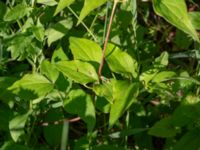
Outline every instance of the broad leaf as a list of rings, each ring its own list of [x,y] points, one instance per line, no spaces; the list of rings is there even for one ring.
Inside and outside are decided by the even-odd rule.
[[[34,98],[42,96],[44,96],[51,91],[52,91],[53,87],[53,84],[47,79],[43,76],[38,74],[27,74],[19,80],[14,83],[10,88],[9,86],[9,90],[13,90],[11,91],[16,94],[23,95],[24,98],[30,98],[31,95],[28,94],[34,94],[35,97]]]
[[[59,75],[59,73],[54,64],[51,64],[49,61],[45,60],[41,63],[41,73],[43,74],[54,83],[55,83],[55,82],[57,79]]]
[[[0,77],[0,92],[1,90],[0,95],[0,100],[1,100],[7,103],[8,101],[9,103],[9,101],[14,99],[14,94],[6,88],[10,87],[17,79],[18,78],[12,77]]]
[[[7,14],[4,16],[4,20],[7,21],[17,21],[17,20],[22,18],[32,9],[23,4],[18,4],[18,5],[13,8],[14,9],[9,10]]]
[[[137,77],[137,70],[138,68],[137,61],[134,59],[127,53],[121,50],[116,46],[112,44],[108,44],[106,51],[106,55],[105,57],[106,61],[108,64],[111,70],[114,72],[122,74],[131,74],[134,78]]]
[[[42,4],[49,6],[54,6],[58,3],[54,0],[37,0],[37,3]]]
[[[62,60],[69,60],[67,56],[64,52],[62,47],[60,45],[54,50],[51,60],[52,63],[55,63]]]
[[[71,37],[70,38],[70,48],[74,57],[74,59],[77,59],[85,61],[93,61],[99,63],[100,63],[100,62],[102,55],[102,51],[100,46],[96,43],[90,40],[81,38]]]
[[[57,67],[59,71],[60,71],[66,76],[71,79],[76,81],[77,82],[82,84],[86,84],[92,82],[98,81],[98,76],[94,67],[90,64],[86,62],[84,62],[77,60],[73,60],[75,61],[61,61],[56,64]]]
[[[85,0],[84,5],[81,11],[77,25],[78,24],[91,12],[91,11],[99,7],[104,4],[107,0]]]
[[[200,11],[192,11],[194,12],[189,12],[189,16],[192,23],[195,29],[200,30]]]
[[[177,143],[174,147],[173,150],[199,150],[200,146],[200,136],[199,138],[200,131],[197,127],[196,129],[194,129],[186,133]]]
[[[65,8],[72,4],[75,0],[59,0],[59,2],[57,6],[55,11],[54,16],[56,15]]]
[[[131,83],[128,81],[119,81],[115,80],[114,82],[113,80],[113,105],[112,103],[111,108],[109,122],[110,127],[114,125],[117,120],[121,117],[126,110],[130,107],[132,103],[136,101],[136,98],[139,92],[139,84],[137,83]]]
[[[165,19],[170,23],[177,27],[178,28],[191,36],[194,40],[199,42],[199,38],[196,31],[195,30],[188,15],[185,0],[153,0],[153,6],[156,13],[161,16]]]
[[[72,27],[73,23],[71,19],[67,19],[65,20],[59,21],[59,22],[53,25],[53,26],[46,30],[45,34],[47,35],[48,41],[48,45],[52,45],[50,44],[60,39],[65,36],[71,27]]]
[[[6,141],[2,146],[0,149],[1,150],[32,150],[32,149],[26,146],[14,143],[13,141]]]
[[[152,82],[154,82],[158,83],[164,81],[166,79],[172,78],[172,77],[176,76],[176,73],[172,71],[162,71],[160,72],[155,76],[154,77],[152,80]]]
[[[70,92],[67,99],[65,100],[64,101],[64,107],[66,111],[73,114],[77,114],[82,119],[86,122],[89,133],[90,132],[92,131],[95,125],[96,120],[95,117],[95,109],[90,95],[86,94],[83,90],[77,89],[79,90],[74,90],[70,91]]]
[[[13,114],[12,110],[7,106],[9,105],[1,104],[0,107],[0,123],[1,121],[0,126],[0,130],[5,131],[9,131],[9,122],[13,115]]]
[[[16,142],[18,141],[21,135],[25,134],[24,129],[25,125],[29,115],[29,113],[25,113],[27,114],[19,115],[15,117],[9,122],[9,126],[10,132],[12,139]]]
[[[158,137],[166,138],[170,137],[174,137],[177,133],[179,133],[180,130],[176,128],[174,128],[176,127],[172,125],[172,121],[171,118],[165,118],[155,123],[153,127],[151,127],[148,133],[148,134]]]
[[[94,85],[93,90],[95,93],[97,95],[101,97],[102,97],[106,98],[109,103],[113,103],[113,86],[112,81],[106,81],[101,84]]]
[[[57,124],[55,125],[49,124],[45,127],[44,127],[43,131],[45,139],[49,145],[50,144],[52,146],[58,146],[60,144],[62,132],[62,124]],[[63,119],[64,118],[63,114],[60,110],[56,109],[50,109],[52,110],[48,111],[44,119],[44,122],[55,122]]]
[[[156,58],[154,62],[154,66],[155,68],[159,68],[166,67],[168,64],[169,54],[165,51],[163,52],[162,52],[160,56]]]

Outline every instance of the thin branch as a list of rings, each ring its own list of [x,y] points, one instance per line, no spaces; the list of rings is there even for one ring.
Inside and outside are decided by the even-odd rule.
[[[80,121],[81,118],[79,117],[75,117],[77,118],[68,119],[64,119],[56,121],[48,122],[37,123],[39,124],[37,125],[43,126],[56,125],[63,124],[65,122],[72,123]]]
[[[110,32],[113,20],[114,14],[116,9],[117,3],[118,5],[119,0],[114,0],[114,4],[112,10],[110,19],[107,31],[105,40],[103,48],[102,56],[98,72],[99,80],[101,79],[101,76],[104,63],[104,59],[107,46],[109,37],[110,36]]]

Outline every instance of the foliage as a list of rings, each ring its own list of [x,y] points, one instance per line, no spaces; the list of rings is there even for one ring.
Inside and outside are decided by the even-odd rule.
[[[200,25],[199,21],[200,11],[200,5],[198,1],[190,0],[154,0],[150,1],[146,0],[139,1],[134,0],[20,0],[0,1],[0,136],[0,150],[32,150],[36,149],[43,150],[89,149],[94,150],[126,149],[169,150],[199,150],[200,118],[200,100],[199,96],[200,88],[200,54],[199,33]],[[108,30],[109,20],[112,20],[112,28]],[[102,72],[98,72],[100,64],[104,66]],[[106,36],[110,34],[109,43],[104,45],[107,41]],[[111,12],[115,12],[113,21],[110,17]],[[117,4],[116,11],[112,11],[113,5]],[[103,49],[106,45],[105,57]],[[104,65],[100,62],[104,59]]]

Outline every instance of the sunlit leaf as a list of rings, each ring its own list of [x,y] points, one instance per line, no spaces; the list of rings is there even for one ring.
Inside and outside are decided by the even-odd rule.
[[[115,80],[117,81],[113,81],[113,105],[112,103],[111,108],[109,122],[110,127],[112,127],[115,123],[123,114],[131,105],[132,103],[136,101],[136,98],[138,94],[139,90],[139,84],[137,83],[131,83],[128,81],[121,81]]]
[[[108,64],[110,69],[114,72],[122,74],[129,74],[133,76],[133,77],[137,77],[137,61],[134,59],[127,53],[121,50],[116,46],[112,44],[108,44],[106,51],[106,55],[105,57],[106,61]]]
[[[77,60],[73,60],[75,61],[61,61],[56,64],[57,67],[59,71],[60,71],[66,76],[73,80],[74,80],[79,83],[84,84],[92,82],[98,81],[98,76],[94,67],[90,64],[86,62],[84,62]]]
[[[91,11],[99,7],[104,4],[107,0],[85,0],[84,3],[84,5],[81,11],[77,25],[78,24],[91,12]]]
[[[100,62],[102,55],[102,51],[100,46],[96,43],[90,40],[81,38],[71,37],[70,38],[70,48],[74,57],[74,59],[77,59],[85,61],[93,61],[99,63],[100,63]]]
[[[58,5],[56,8],[54,15],[55,16],[56,15],[65,8],[73,3],[75,0],[59,0]]]
[[[185,0],[175,0],[177,1],[171,0],[153,0],[153,6],[156,13],[161,16],[165,19],[170,23],[178,28],[191,36],[194,40],[199,42],[199,38],[196,31],[195,30],[193,25],[192,24],[187,12],[187,9],[186,5]]]

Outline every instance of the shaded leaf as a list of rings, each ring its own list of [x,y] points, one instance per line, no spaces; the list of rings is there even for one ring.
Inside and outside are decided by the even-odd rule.
[[[74,59],[77,59],[85,61],[93,61],[99,63],[100,63],[102,55],[102,51],[100,46],[96,43],[90,40],[81,38],[72,37],[71,36],[69,40],[70,44],[70,48],[74,57]]]
[[[122,74],[131,74],[134,78],[137,77],[137,61],[134,59],[127,53],[121,50],[116,46],[112,44],[108,44],[106,51],[106,55],[105,57],[106,61],[108,64],[111,70],[114,72]]]
[[[69,94],[67,99],[65,100],[64,101],[64,107],[66,111],[73,114],[77,114],[82,119],[86,122],[89,133],[90,132],[92,131],[95,125],[96,120],[95,115],[95,109],[91,98],[90,95],[86,94],[83,90],[79,89],[77,90],[71,90]]]
[[[94,67],[90,64],[86,62],[84,62],[77,60],[73,60],[75,61],[61,61],[56,64],[57,67],[59,71],[60,71],[66,76],[71,79],[76,81],[77,82],[82,84],[86,84],[92,82],[98,81],[98,76]]]
[[[172,24],[181,30],[188,34],[195,40],[199,42],[199,39],[197,33],[194,28],[191,22],[187,12],[187,8],[186,5],[185,0],[175,0],[177,1],[171,0],[153,0],[153,4],[154,10],[157,14],[161,16],[168,21],[168,22]]]
[[[2,146],[0,149],[1,150],[32,150],[32,149],[26,146],[14,143],[13,141],[6,141]]]
[[[53,146],[58,146],[60,144],[62,133],[62,126],[64,125],[60,124],[49,124],[49,125],[44,127],[43,130],[44,135],[45,139],[47,142],[49,144]],[[45,117],[44,121],[47,122],[55,122],[63,119],[64,118],[63,114],[60,110],[56,109],[50,109],[52,110],[48,111]]]
[[[171,118],[166,118],[162,119],[154,124],[154,126],[150,128],[150,131],[149,129],[148,134],[158,137],[166,138],[171,137],[172,137],[176,136],[177,132],[178,134],[180,130],[176,128],[174,128],[176,127],[172,125],[172,121]]]
[[[197,127],[197,129],[194,129],[186,133],[177,143],[174,147],[173,150],[191,150],[189,149],[194,150],[199,150],[200,144],[200,140],[199,133],[200,135],[200,131]]]

